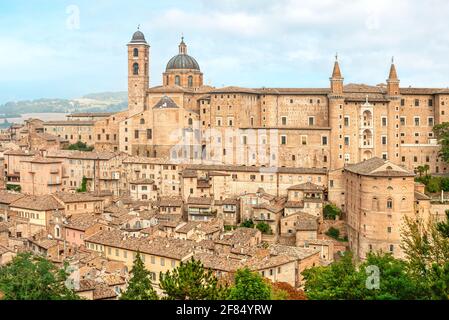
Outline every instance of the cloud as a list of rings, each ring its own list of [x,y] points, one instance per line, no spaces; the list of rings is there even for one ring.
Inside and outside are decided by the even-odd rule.
[[[207,79],[214,85],[238,85],[251,87],[268,86],[310,87],[327,86],[335,53],[339,53],[343,73],[347,82],[380,83],[387,77],[391,55],[395,58],[402,85],[447,87],[449,70],[449,19],[449,0],[413,0],[276,0],[203,0],[191,1],[169,0],[162,2],[134,0],[125,5],[118,0],[76,1],[80,9],[80,29],[71,31],[65,27],[67,17],[65,4],[42,0],[46,5],[44,14],[37,16],[34,9],[7,10],[0,21],[0,83],[12,79],[25,82],[42,80],[52,82],[57,95],[69,86],[73,89],[93,91],[110,87],[126,89],[126,43],[139,22],[151,45],[151,84],[161,84],[161,74],[168,60],[176,53],[181,33],[185,34],[190,53],[198,60]],[[7,27],[13,20],[20,20],[13,29]]]

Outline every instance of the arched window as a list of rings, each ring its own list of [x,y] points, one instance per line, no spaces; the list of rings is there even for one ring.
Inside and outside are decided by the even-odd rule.
[[[175,84],[179,86],[181,81],[180,80],[180,76],[176,76],[175,79]]]
[[[387,209],[393,209],[393,201],[390,197],[387,201]]]
[[[139,55],[139,52],[137,48],[134,48],[133,52],[133,56],[136,57],[140,56]]]
[[[143,118],[140,120],[140,124],[145,124],[145,120]]]
[[[193,87],[193,76],[189,76],[188,79],[188,87]]]
[[[133,68],[133,75],[139,75],[139,65],[138,63],[134,63]]]
[[[192,126],[193,124],[193,119],[191,118],[189,118],[188,122],[189,126]]]

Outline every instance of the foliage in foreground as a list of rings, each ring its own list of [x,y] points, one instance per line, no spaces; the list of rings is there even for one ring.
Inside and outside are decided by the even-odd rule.
[[[138,253],[135,258],[133,267],[131,271],[132,276],[129,282],[127,290],[122,295],[119,300],[158,300],[158,297],[153,287],[150,277],[150,273],[145,267],[141,257],[140,253]]]
[[[234,286],[230,289],[229,300],[270,300],[271,296],[271,289],[268,283],[257,273],[252,273],[249,269],[245,268],[236,272],[235,278],[235,282]]]
[[[419,300],[442,299],[447,300],[449,296],[449,211],[445,222],[437,222],[431,220],[426,223],[418,217],[407,217],[402,235],[402,248],[405,254],[405,260],[395,259],[392,255],[384,253],[370,253],[362,264],[356,264],[351,253],[345,254],[340,260],[329,266],[312,268],[303,272],[306,282],[306,294],[309,299],[320,300],[405,300]]]
[[[67,272],[63,269],[59,269],[49,261],[41,257],[37,257],[33,256],[29,253],[21,253],[14,258],[12,262],[0,268],[0,288],[5,300],[78,300],[79,298],[73,290],[67,288],[66,283],[68,276]]]
[[[160,286],[166,296],[165,299],[170,300],[220,300],[225,299],[228,294],[228,288],[220,283],[211,270],[206,270],[200,262],[193,259],[187,262],[182,262],[180,266],[173,270],[166,273],[161,273],[160,278]]]

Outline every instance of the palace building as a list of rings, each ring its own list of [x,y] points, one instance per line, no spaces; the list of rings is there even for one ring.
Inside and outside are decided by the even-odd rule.
[[[375,86],[352,84],[345,85],[339,62],[335,61],[329,88],[249,88],[233,87],[217,88],[205,86],[199,63],[188,52],[184,38],[179,46],[179,54],[170,59],[163,75],[162,86],[150,87],[149,70],[151,66],[149,45],[141,31],[137,31],[128,45],[129,75],[129,115],[118,124],[119,150],[137,156],[178,159],[188,159],[196,163],[207,161],[229,165],[280,167],[323,168],[334,170],[375,157],[387,159],[412,171],[417,165],[428,164],[433,172],[447,172],[446,166],[437,160],[439,147],[432,131],[434,125],[449,120],[449,89],[427,88],[401,88],[395,64],[391,64],[386,83]]]

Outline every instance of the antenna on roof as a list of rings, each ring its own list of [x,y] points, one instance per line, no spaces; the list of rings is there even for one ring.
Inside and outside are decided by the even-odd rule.
[[[337,62],[338,60],[338,51],[335,55],[335,58]]]

